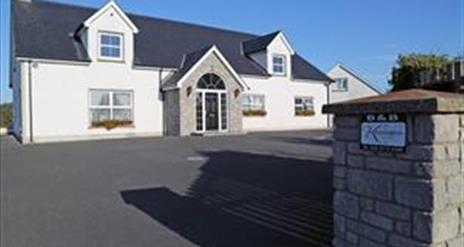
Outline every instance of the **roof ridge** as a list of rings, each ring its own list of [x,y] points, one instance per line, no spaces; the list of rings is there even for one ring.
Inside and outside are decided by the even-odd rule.
[[[210,29],[212,30],[225,32],[234,33],[251,36],[250,40],[255,38],[260,37],[258,34],[242,31],[235,30],[222,27],[218,27],[212,26],[206,24],[194,23],[186,21],[164,18],[152,16],[145,14],[136,13],[122,10],[130,17],[141,18],[151,19],[159,21],[169,22],[184,25],[194,26],[204,28]],[[91,11],[97,11],[101,8],[91,6],[87,6],[70,3],[57,2],[50,0],[34,0],[28,4],[42,3],[53,5],[59,5],[64,7],[79,8]]]

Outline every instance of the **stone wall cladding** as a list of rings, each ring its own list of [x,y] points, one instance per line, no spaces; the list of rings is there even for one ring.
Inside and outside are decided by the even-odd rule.
[[[464,114],[408,114],[408,146],[406,152],[402,153],[374,152],[361,150],[359,145],[360,115],[339,115],[335,117],[334,146],[334,207],[335,216],[334,223],[335,238],[332,243],[336,246],[389,246],[393,247],[416,246],[464,246]]]
[[[180,98],[179,102],[180,104],[180,135],[185,136],[190,135],[196,131],[196,94],[195,92],[198,81],[204,74],[213,73],[221,77],[226,85],[228,98],[228,133],[235,134],[242,133],[242,114],[241,101],[242,89],[238,81],[234,78],[232,74],[221,61],[216,54],[212,53],[198,66],[196,70],[188,76],[181,87],[179,92]],[[187,93],[187,89],[190,86],[192,90],[189,96]],[[236,97],[234,94],[235,90],[239,90],[240,94]]]
[[[180,119],[179,96],[179,90],[172,90],[164,92],[163,116],[165,120],[164,125],[164,130],[165,134],[174,136],[178,136],[180,133]]]

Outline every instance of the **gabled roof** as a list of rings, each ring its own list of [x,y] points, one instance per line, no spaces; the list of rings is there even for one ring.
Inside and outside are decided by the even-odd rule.
[[[384,92],[376,87],[368,80],[357,73],[353,70],[343,64],[344,63],[338,62],[331,70],[330,68],[329,72],[338,67],[339,68],[350,74],[371,89],[379,94],[384,94]]]
[[[199,50],[214,43],[237,73],[244,75],[269,76],[266,72],[252,60],[242,53],[242,42],[249,41],[260,37],[252,34],[162,19],[130,14],[126,15],[140,31],[134,37],[135,47],[134,66],[156,67],[176,69],[180,65],[184,55]],[[14,1],[14,11],[15,53],[16,57],[73,61],[90,62],[87,52],[80,38],[74,34],[83,24],[87,20],[99,10],[91,8],[35,0],[31,2]],[[328,77],[296,53],[292,57],[293,78],[298,79],[329,81]]]
[[[183,59],[178,71],[166,81],[163,85],[163,89],[166,90],[177,88],[181,86],[184,80],[191,72],[195,70],[195,67],[200,65],[202,61],[208,57],[209,55],[215,53],[221,61],[233,76],[239,83],[244,89],[249,89],[249,86],[244,82],[233,68],[215,45],[212,45],[205,48],[184,55],[184,59]]]
[[[111,8],[113,8],[116,12],[130,28],[134,33],[138,33],[139,29],[137,27],[128,17],[113,0],[110,0],[106,5],[101,8],[86,20],[85,20],[83,24],[85,27],[89,27],[93,21],[94,22],[97,19],[106,11]]]
[[[280,31],[278,31],[266,35],[251,39],[243,42],[243,50],[245,54],[250,54],[266,50],[270,43],[279,35]]]
[[[289,50],[290,54],[294,55],[294,52],[288,41],[282,31],[278,31],[262,36],[243,42],[243,50],[245,54],[250,54],[258,52],[265,51],[270,44],[278,37],[282,37],[283,40],[286,46]]]

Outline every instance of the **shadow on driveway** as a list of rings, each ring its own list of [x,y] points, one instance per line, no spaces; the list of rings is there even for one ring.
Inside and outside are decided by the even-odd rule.
[[[201,246],[325,246],[329,246],[332,236],[332,214],[331,210],[332,190],[332,165],[325,163],[299,159],[283,158],[267,155],[260,155],[238,152],[223,151],[201,153],[208,160],[201,168],[201,173],[184,195],[176,193],[165,187],[122,191],[121,195],[125,203],[132,205],[189,241]]]

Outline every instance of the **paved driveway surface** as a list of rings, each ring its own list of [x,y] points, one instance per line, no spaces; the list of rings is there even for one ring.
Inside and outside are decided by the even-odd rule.
[[[9,247],[20,246],[64,246],[69,247],[100,246],[317,246],[331,242],[331,227],[332,167],[327,161],[330,156],[330,133],[326,131],[292,132],[252,134],[245,136],[135,139],[48,144],[19,146],[10,138],[1,137],[1,246]]]

